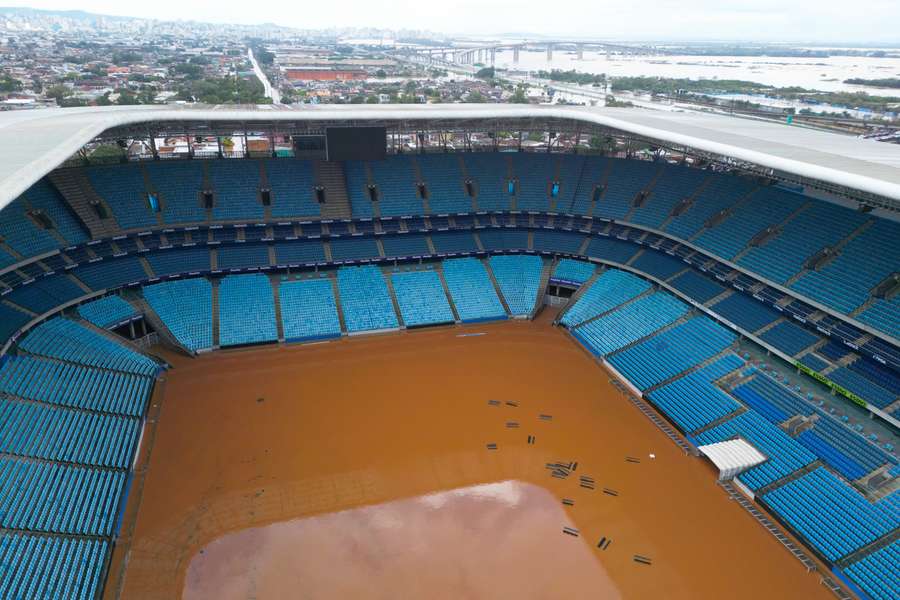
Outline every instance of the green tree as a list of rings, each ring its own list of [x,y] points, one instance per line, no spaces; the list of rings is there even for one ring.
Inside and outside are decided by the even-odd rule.
[[[467,96],[466,101],[470,103],[484,103],[488,101],[483,94],[477,90],[472,90]]]
[[[483,79],[494,79],[495,75],[495,67],[485,67],[480,69],[476,72],[475,77]]]

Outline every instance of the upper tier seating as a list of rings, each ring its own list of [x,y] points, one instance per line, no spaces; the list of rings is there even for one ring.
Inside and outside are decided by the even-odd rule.
[[[358,238],[345,238],[331,239],[329,243],[331,249],[332,259],[336,261],[366,259],[379,257],[378,247],[374,238],[364,237]]]
[[[879,448],[869,443],[850,429],[829,416],[820,414],[812,429],[802,432],[797,439],[822,458],[827,463],[849,479],[854,480],[886,464],[897,463],[895,459]]]
[[[512,155],[513,172],[519,183],[516,198],[516,205],[518,210],[548,212],[550,205],[550,189],[556,165],[556,156],[549,160],[544,156],[537,154],[517,153]]]
[[[429,207],[433,214],[464,213],[472,212],[472,199],[467,195],[462,170],[461,172],[458,156],[431,155],[420,155],[415,158],[423,178],[427,185],[429,194],[428,199]]]
[[[860,494],[824,468],[818,468],[770,492],[762,497],[794,530],[798,532],[828,560],[835,561],[853,552],[887,533],[897,525],[897,513],[892,514],[884,507],[870,503]]]
[[[872,382],[864,376],[849,368],[845,367],[841,367],[832,371],[828,375],[829,379],[857,395],[862,397],[868,402],[879,408],[885,408],[897,400],[897,395]]]
[[[596,267],[593,263],[565,258],[562,258],[556,266],[551,276],[551,280],[563,281],[578,284],[582,284],[589,280],[594,274]]]
[[[268,276],[261,274],[249,274],[245,275],[229,275],[222,279],[219,285],[219,344],[224,347],[234,345],[267,342],[277,340],[277,325],[275,319],[274,299],[271,285]]]
[[[445,259],[442,267],[445,280],[460,319],[465,322],[505,318],[507,315],[495,291],[494,287],[482,262],[474,258]]]
[[[587,249],[587,255],[593,258],[610,261],[614,263],[625,264],[640,250],[633,244],[616,239],[603,237],[597,238],[592,238]]]
[[[107,328],[131,319],[139,314],[133,306],[119,296],[111,295],[78,306],[78,312],[81,317],[101,328]]]
[[[645,280],[626,272],[615,269],[609,269],[601,274],[593,283],[564,314],[561,320],[562,324],[571,328],[595,316],[608,311],[625,302],[634,298],[650,289],[651,284]]]
[[[862,214],[825,202],[814,202],[785,225],[779,234],[769,240],[761,246],[752,248],[748,253],[738,260],[739,264],[782,285],[800,271],[806,260],[827,246],[833,246],[862,224],[868,217]]]
[[[0,369],[0,392],[22,398],[88,410],[133,416],[142,415],[153,381],[146,377],[37,358],[25,355],[8,357]]]
[[[858,320],[874,328],[884,332],[896,339],[900,339],[900,295],[896,295],[890,300],[880,299],[876,299],[872,305],[857,316]]]
[[[847,243],[840,251],[839,255],[816,271],[807,271],[792,287],[797,291],[815,299],[839,311],[849,313],[867,301],[869,291],[898,269],[897,258],[900,254],[900,223],[883,219],[876,219],[871,226]],[[895,332],[900,330],[900,311],[893,313]]]
[[[47,536],[8,532],[0,534],[0,563],[10,566],[0,571],[0,597],[17,599],[62,598],[76,600],[94,600],[100,585],[109,545],[106,540]]]
[[[690,267],[687,264],[680,260],[663,253],[648,250],[637,256],[630,264],[639,271],[643,272],[662,280],[666,280],[678,273]]]
[[[533,239],[534,250],[574,254],[578,253],[585,239],[585,235],[580,233],[557,231],[549,231],[539,230],[534,232]]]
[[[341,327],[331,279],[308,279],[306,280],[282,281],[279,286],[279,296],[284,334],[286,341],[298,341],[341,336]]]
[[[710,173],[702,170],[676,166],[666,165],[662,174],[654,186],[651,195],[633,213],[629,221],[658,230],[670,215],[679,202],[693,194]]]
[[[900,589],[900,571],[897,567],[900,562],[900,539],[890,545],[876,551],[844,569],[844,573],[852,580],[873,600],[895,600]]]
[[[799,443],[751,409],[700,434],[696,439],[698,446],[740,437],[746,440],[768,457],[768,460],[740,474],[737,478],[751,489],[755,491],[784,477],[796,470],[814,461],[816,457]]]
[[[508,169],[507,158],[504,154],[496,153],[475,153],[462,155],[468,174],[476,184],[477,188],[476,202],[479,210],[484,211],[510,211],[512,196],[507,189],[508,177],[509,173]]]
[[[649,399],[661,410],[683,431],[691,433],[737,410],[740,406],[735,400],[716,386],[713,382],[743,365],[743,360],[733,354],[729,353],[709,365],[650,392]]]
[[[754,189],[755,185],[743,178],[730,176],[713,176],[696,195],[693,202],[686,210],[676,217],[664,228],[671,234],[686,240],[699,233],[709,219],[722,211],[730,208]]]
[[[212,212],[213,219],[220,221],[234,221],[261,220],[264,216],[264,207],[259,199],[260,179],[260,165],[258,160],[214,160],[208,162],[209,178],[215,192],[215,200]]]
[[[392,283],[403,320],[404,324],[408,327],[444,323],[452,323],[454,318],[440,279],[437,272],[430,271],[396,272],[391,274]]]
[[[237,245],[224,245],[219,247],[217,253],[217,266],[219,270],[225,270],[253,268],[260,268],[269,266],[269,258],[268,245],[264,244],[239,244]]]
[[[638,299],[572,330],[573,334],[596,355],[603,356],[634,342],[679,319],[688,311],[688,307],[668,293],[657,292]]]
[[[116,165],[108,166],[90,167],[84,170],[91,185],[100,197],[107,203],[120,227],[125,230],[136,229],[148,229],[156,227],[158,223],[156,214],[152,210],[147,198],[141,165]]]
[[[478,252],[478,247],[472,233],[459,231],[448,231],[431,237],[436,253],[461,253]]]
[[[202,163],[193,161],[164,161],[144,164],[152,184],[151,189],[159,195],[163,206],[163,215],[165,223],[170,224],[201,222],[206,221],[206,212],[201,203],[200,193],[203,188],[203,178]]]
[[[140,375],[154,375],[158,368],[155,362],[149,358],[115,342],[107,337],[89,329],[74,321],[60,317],[56,317],[42,323],[32,329],[20,344],[20,348],[32,354]]]
[[[529,315],[534,311],[544,263],[540,257],[533,255],[503,255],[490,257],[489,264],[501,292],[512,315]]]
[[[371,171],[373,180],[378,185],[379,197],[379,207],[381,216],[392,216],[419,215],[424,213],[423,201],[418,195],[415,175],[411,162],[404,156],[388,156],[385,160],[367,162]],[[368,198],[368,193],[363,188],[363,192]]]
[[[354,267],[342,267],[338,269],[338,283],[341,307],[348,332],[353,333],[363,331],[398,328],[399,324],[384,277],[380,269],[372,264]]]
[[[160,283],[144,287],[143,294],[145,299],[179,343],[189,350],[194,351],[211,348],[213,344],[212,317],[212,286],[206,278],[194,278]]]
[[[757,234],[769,227],[778,225],[805,202],[805,198],[797,194],[787,192],[774,187],[757,190],[747,201],[740,204],[729,216],[713,227],[705,230],[693,243],[727,260],[733,259],[753,238]]]
[[[272,159],[264,161],[264,165],[271,194],[271,213],[274,218],[305,217],[314,217],[320,215],[320,206],[316,199],[315,192],[314,171],[311,161],[291,159]]]
[[[611,357],[609,362],[639,389],[645,390],[709,359],[721,352],[735,341],[735,335],[705,316],[698,316],[680,325],[652,337]]]
[[[590,214],[591,205],[595,195],[595,191],[601,183],[610,163],[605,158],[594,156],[587,156],[584,161],[582,170],[574,193],[573,202],[570,210],[565,210],[559,211],[569,213],[586,215]]]
[[[0,211],[0,239],[15,251],[26,258],[53,251],[66,245],[52,235],[49,230],[43,228],[26,215],[30,209],[26,200],[26,195],[21,196]],[[16,260],[4,259],[4,263],[13,264]],[[85,240],[83,238],[72,243],[79,243]]]
[[[645,189],[662,166],[658,164],[621,159],[609,159],[612,166],[606,184],[606,189],[594,209],[593,215],[611,219],[621,219],[629,212],[638,193]]]

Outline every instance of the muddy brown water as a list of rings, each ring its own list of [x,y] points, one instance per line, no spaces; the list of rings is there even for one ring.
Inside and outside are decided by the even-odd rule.
[[[147,434],[143,450],[150,453],[145,477],[132,489],[122,538],[116,549],[105,597],[130,599],[441,598],[672,598],[832,598],[814,573],[810,573],[717,486],[711,465],[682,453],[608,382],[608,374],[544,315],[536,321],[453,327],[351,339],[322,344],[221,352],[194,359],[178,358],[153,402],[160,407],[155,434]],[[558,461],[579,463],[567,476],[555,478],[544,465]],[[580,486],[581,477],[591,478],[595,490]],[[649,557],[651,565],[635,562],[634,555]],[[611,541],[605,550],[596,547],[602,537]]]

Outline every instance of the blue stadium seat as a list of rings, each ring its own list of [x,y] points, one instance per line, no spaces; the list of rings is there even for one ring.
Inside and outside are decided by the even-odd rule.
[[[213,347],[212,314],[212,286],[206,278],[195,278],[166,282],[144,287],[143,294],[145,299],[180,344],[193,352]]]

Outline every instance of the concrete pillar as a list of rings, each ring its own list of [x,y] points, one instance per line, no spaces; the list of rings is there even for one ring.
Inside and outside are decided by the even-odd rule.
[[[552,61],[553,57],[553,45],[548,43],[547,48],[547,60],[548,62]]]
[[[520,48],[519,46],[515,46],[513,50],[513,60],[514,64],[519,62]]]
[[[496,48],[491,48],[490,51],[490,62],[491,66],[494,66],[496,59]]]
[[[577,47],[577,60],[583,60],[584,47],[583,44],[578,44]]]

